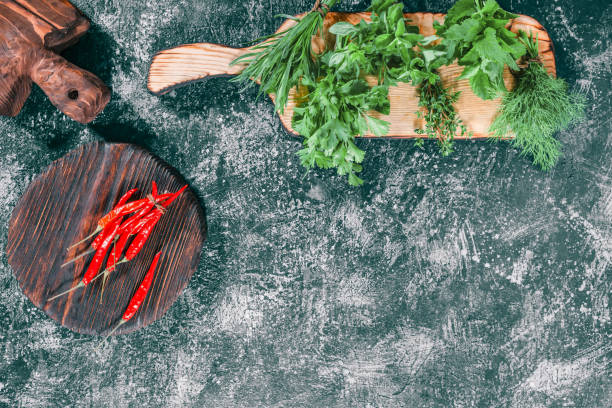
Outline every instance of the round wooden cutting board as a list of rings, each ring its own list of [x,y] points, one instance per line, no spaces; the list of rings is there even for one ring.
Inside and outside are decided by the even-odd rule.
[[[186,183],[180,175],[166,163],[140,147],[128,144],[93,143],[79,147],[53,163],[31,183],[13,211],[9,226],[7,251],[8,259],[21,288],[34,304],[62,325],[76,332],[87,334],[101,334],[107,332],[118,322],[149,267],[156,252],[162,251],[151,288],[138,313],[115,333],[127,333],[147,325],[163,315],[185,287],[198,266],[202,246],[206,236],[206,223],[204,213],[195,195],[188,189],[170,206],[157,225],[143,249],[134,260],[119,266],[109,277],[100,303],[102,278],[49,303],[47,299],[79,283],[93,255],[89,255],[65,267],[60,265],[90,247],[89,241],[67,251],[72,244],[81,240],[95,230],[97,221],[115,205],[121,195],[131,188],[140,189],[131,200],[144,197],[151,192],[151,180],[158,183],[160,193],[175,192]]]

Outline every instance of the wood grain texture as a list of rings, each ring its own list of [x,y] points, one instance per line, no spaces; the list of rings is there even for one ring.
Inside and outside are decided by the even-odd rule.
[[[49,27],[42,37],[45,48],[58,52],[77,42],[79,38],[87,32],[90,27],[90,23],[82,13],[67,0],[15,0],[13,1],[29,12],[33,16],[40,21],[44,21]]]
[[[249,52],[249,48],[233,48],[215,44],[199,43],[184,45],[159,52],[153,58],[149,72],[148,87],[152,93],[160,95],[179,87],[211,77],[236,75],[244,69],[244,65],[229,66],[231,62],[239,56]],[[469,130],[473,132],[473,138],[482,138],[490,136],[488,130],[497,112],[501,99],[483,101],[473,93],[468,80],[457,80],[463,69],[455,64],[439,69],[444,85],[453,91],[461,91],[461,95],[456,104],[458,114]],[[416,113],[419,109],[416,87],[403,83],[390,88],[389,96],[391,104],[390,115],[383,115],[373,112],[373,116],[389,121],[391,125],[387,137],[396,138],[415,138],[424,136],[416,134],[413,130],[424,126],[423,118],[417,118]],[[521,15],[509,24],[509,29],[516,33],[519,29],[539,35],[541,56],[545,67],[552,75],[556,75],[555,57],[550,38],[544,27],[531,17]],[[349,13],[329,12],[324,21],[324,40],[315,39],[312,47],[317,52],[334,43],[334,36],[327,31],[336,22],[345,21],[355,24],[362,20],[370,21],[370,13]],[[445,15],[428,13],[406,13],[405,16],[418,26],[421,33],[427,36],[435,33],[433,26],[434,20],[443,23]],[[280,119],[287,131],[297,135],[290,124],[295,104],[295,91],[291,91],[288,105]],[[504,77],[506,85],[511,90],[515,85],[515,78],[506,66]],[[284,31],[295,24],[294,20],[286,20],[276,32]],[[465,138],[457,134],[456,139]],[[275,95],[270,95],[273,101]]]
[[[98,77],[75,66],[56,54],[77,41],[90,27],[89,21],[72,4],[64,0],[0,0],[0,114],[7,116],[14,116],[18,114],[30,93],[32,80],[39,85],[57,108],[73,119],[81,123],[87,123],[93,120],[104,108],[110,99],[110,91]]]
[[[52,164],[31,183],[13,211],[9,224],[7,253],[9,262],[22,290],[34,304],[63,326],[80,333],[89,334],[102,334],[119,321],[132,296],[142,280],[156,252],[162,251],[151,290],[136,316],[121,327],[117,333],[127,333],[147,325],[161,317],[177,298],[197,269],[202,245],[206,237],[206,225],[204,213],[195,196],[189,189],[170,206],[140,253],[133,261],[121,265],[109,277],[101,304],[99,303],[102,279],[51,302],[46,299],[78,284],[93,254],[63,268],[59,266],[87,248],[90,243],[84,243],[69,251],[65,251],[70,245],[82,239],[95,229],[97,220],[114,206],[120,196],[131,188],[139,188],[139,193],[132,198],[141,198],[150,192],[152,179],[158,182],[160,193],[177,191],[185,182],[179,174],[160,159],[139,147],[127,144],[92,143],[74,150]]]

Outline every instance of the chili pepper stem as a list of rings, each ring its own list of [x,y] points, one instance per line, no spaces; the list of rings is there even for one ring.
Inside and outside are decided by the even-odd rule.
[[[81,287],[87,286],[81,281],[78,285],[53,297],[48,299],[47,302],[49,302],[57,298],[73,291]],[[91,283],[98,279],[99,277],[103,275],[104,271],[99,274],[90,280],[92,281],[88,282]],[[119,262],[117,264],[121,263],[123,262]],[[128,261],[123,261],[126,262]]]
[[[106,280],[107,280],[108,272],[105,270],[103,273],[102,288],[100,293],[99,304],[102,304],[103,293],[105,288]]]
[[[61,265],[62,268],[89,254],[96,251],[96,249],[92,248],[91,248],[86,251],[68,261]]]
[[[76,286],[59,294],[48,299],[47,302],[50,302],[57,298],[58,298],[73,291],[77,289],[86,286],[82,283],[84,282],[78,282],[80,283]]]
[[[102,301],[103,295],[107,278],[110,271],[108,271],[108,266],[103,272],[104,274],[101,292],[99,302],[101,305]],[[116,268],[117,264],[115,251],[118,238],[118,236],[115,236],[114,241],[114,247],[111,253],[111,255],[113,258],[114,267]]]
[[[67,251],[80,244],[88,240],[93,237],[97,234],[102,231],[102,230],[103,229],[98,226],[94,232],[80,241],[74,244],[67,248]]]
[[[115,331],[125,323],[128,321],[123,319],[119,321],[119,322],[104,338],[98,345],[94,350],[95,351],[97,351]]]
[[[96,275],[91,281],[90,283],[102,276],[106,274],[112,272],[107,269],[104,270]],[[115,267],[121,264],[128,262],[129,260],[125,258],[124,258],[113,265],[115,266]]]

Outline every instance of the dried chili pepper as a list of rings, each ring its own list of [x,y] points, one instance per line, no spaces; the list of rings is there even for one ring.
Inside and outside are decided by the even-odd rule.
[[[158,196],[158,190],[157,183],[154,181],[152,181],[152,194],[154,197]]]
[[[153,229],[163,214],[163,210],[159,209],[155,209],[150,217],[146,222],[138,234],[134,239],[127,251],[126,250],[125,260],[128,261],[134,258],[142,249]],[[187,185],[185,185],[161,206],[167,208],[187,187]]]
[[[143,249],[144,245],[148,239],[153,229],[161,217],[161,212],[156,211],[153,215],[142,228],[142,229],[136,236],[128,248],[124,257],[125,261],[129,261],[135,258],[139,252]]]
[[[79,288],[84,287],[99,277],[98,272],[109,248],[120,225],[115,225],[113,230],[103,241],[98,248],[84,275],[84,277],[78,285],[47,300],[51,301],[61,296],[71,292]]]
[[[137,213],[124,222],[121,226],[119,232],[121,233],[129,230],[141,219],[150,212],[150,211],[156,204],[164,201],[171,197],[174,194],[168,193],[157,196],[154,196],[154,199]]]
[[[70,249],[79,244],[87,240],[98,233],[103,230],[105,226],[114,220],[118,217],[126,215],[139,210],[144,206],[151,201],[147,198],[145,198],[115,207],[115,208],[105,215],[98,221],[96,230],[91,234],[87,237],[80,241],[70,246],[68,249]]]
[[[98,348],[120,327],[132,318],[137,312],[145,299],[152,284],[155,270],[161,254],[160,250],[155,256],[144,278],[136,292],[131,299],[121,319],[117,324],[98,346]]]
[[[133,195],[139,190],[135,188],[129,190],[121,196],[117,203],[111,211],[112,211],[126,204],[129,199]],[[103,230],[104,226],[100,227],[100,224],[93,233],[86,237],[82,240],[70,246],[68,250],[86,241],[94,236]]]
[[[120,206],[124,205],[129,199],[134,194],[139,190],[135,188],[127,191],[119,200],[113,209]]]
[[[142,250],[153,229],[163,214],[163,209],[158,208],[146,216],[140,219],[138,223],[131,228],[130,235],[138,234],[136,236],[128,248],[124,257],[119,261],[115,263],[115,266],[132,260],[136,257],[138,253]],[[188,185],[184,185],[179,191],[175,193],[160,206],[166,208],[179,196],[184,192]]]
[[[121,216],[123,216],[139,210],[148,204],[151,201],[147,198],[137,200],[123,205],[116,208],[111,211],[104,216],[97,222],[98,228],[103,228],[109,223]]]
[[[114,231],[116,226],[120,226],[122,221],[123,217],[120,217],[115,220],[107,225],[103,230],[94,240],[91,245],[92,248],[97,249],[101,244],[108,236],[110,234]]]
[[[166,200],[162,205],[166,208],[175,200],[185,191],[188,186],[189,185],[185,185],[175,193],[171,195],[170,199]]]
[[[115,242],[110,254],[108,258],[105,270],[101,273],[103,276],[102,288],[100,294],[100,303],[101,303],[107,279],[110,273],[115,270],[119,260],[122,252],[126,245],[130,235],[127,231],[119,236],[118,241],[115,237]]]
[[[112,234],[105,236],[104,243],[108,242],[106,238],[111,240],[120,233],[121,243],[116,242],[117,253],[114,249],[111,256],[115,256],[111,261],[110,257],[104,270],[96,275],[99,270],[99,264],[91,276],[87,275],[91,267],[91,263],[82,282],[88,281],[82,286],[84,286],[103,275],[106,282],[108,274],[114,270],[118,265],[133,260],[143,248],[153,229],[163,214],[165,209],[185,191],[188,185],[184,185],[180,190],[175,193],[169,193],[137,201],[148,201],[159,208],[152,211],[138,219],[131,225],[129,225],[130,230],[120,231],[122,226],[126,226],[127,222],[123,224],[112,222]],[[137,235],[128,248],[124,257],[120,260],[116,262],[116,254],[122,252],[130,235]],[[143,206],[138,214],[142,213],[146,206]],[[59,295],[50,299],[51,300],[70,291],[67,291]],[[158,199],[161,199],[162,204],[159,204]],[[96,252],[95,261],[98,252]]]
[[[119,227],[116,223],[113,229],[104,239],[100,245],[97,249],[96,253],[90,263],[88,268],[85,273],[83,280],[84,285],[89,284],[99,271],[103,261],[110,246],[113,241],[117,231]]]
[[[111,266],[107,264],[107,268],[94,278],[101,276],[107,277],[109,273],[113,271],[118,265],[128,262],[135,258],[142,249],[153,229],[163,213],[157,209],[155,211],[142,218],[130,231],[123,232],[122,235],[126,241],[123,245],[120,252],[125,248],[125,244],[130,236],[137,235],[136,237],[130,245],[123,258],[118,261],[111,262]]]
[[[103,230],[94,240],[91,244],[91,248],[87,250],[76,256],[70,260],[61,265],[61,267],[68,265],[85,256],[97,250],[103,241],[107,238],[109,234],[113,233],[115,226],[121,225],[122,217],[110,223],[106,226]]]
[[[153,280],[154,272],[156,268],[158,262],[161,255],[161,250],[155,256],[146,275],[142,282],[140,286],[131,300],[121,320],[127,321],[131,319],[136,313],[143,302],[152,284]]]
[[[106,271],[111,272],[115,269],[117,265],[121,255],[124,249],[131,234],[128,232],[124,232],[119,239],[115,244],[107,261]]]

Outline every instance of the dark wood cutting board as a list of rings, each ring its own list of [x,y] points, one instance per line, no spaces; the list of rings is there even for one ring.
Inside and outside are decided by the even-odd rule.
[[[117,334],[131,332],[160,318],[176,299],[198,267],[202,245],[206,237],[206,224],[204,212],[195,195],[188,189],[169,207],[142,250],[133,261],[121,265],[110,275],[100,304],[101,279],[51,302],[46,299],[79,283],[93,254],[62,268],[62,264],[87,248],[89,241],[67,252],[69,246],[85,237],[96,228],[97,220],[114,206],[120,196],[132,187],[140,190],[132,199],[144,197],[150,192],[152,179],[158,183],[160,193],[175,192],[186,183],[180,175],[167,164],[142,148],[128,144],[93,143],[79,147],[53,163],[31,183],[13,211],[9,226],[7,251],[8,259],[21,288],[34,304],[62,325],[76,332],[87,334],[103,334],[119,321],[132,296],[142,280],[156,252],[162,250],[152,286],[138,313],[118,330]]]

